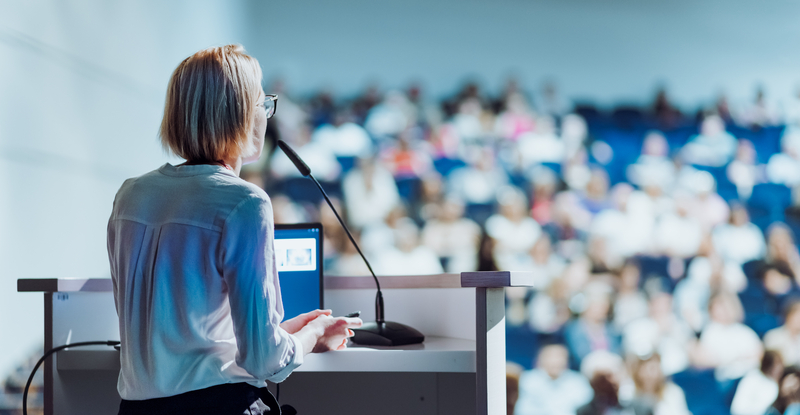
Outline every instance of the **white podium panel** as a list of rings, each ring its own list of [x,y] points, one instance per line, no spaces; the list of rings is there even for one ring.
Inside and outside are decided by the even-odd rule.
[[[419,330],[427,337],[423,344],[394,347],[351,347],[344,351],[306,355],[304,364],[279,386],[269,385],[283,404],[291,404],[302,414],[392,415],[409,413],[439,415],[476,413],[482,415],[505,413],[505,384],[504,287],[529,284],[528,274],[505,272],[379,277],[384,293],[387,320],[402,322]],[[19,292],[43,292],[45,296],[45,349],[82,341],[119,340],[119,329],[110,280],[22,279],[17,282]],[[117,414],[120,398],[115,388],[120,367],[118,351],[106,346],[68,349],[58,353],[45,363],[45,415]],[[371,277],[328,277],[325,281],[325,306],[340,316],[360,309],[364,321],[374,320],[375,284]]]

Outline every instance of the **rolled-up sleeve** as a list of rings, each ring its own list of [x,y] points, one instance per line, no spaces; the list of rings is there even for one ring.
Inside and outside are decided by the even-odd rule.
[[[269,199],[254,195],[240,202],[225,221],[222,234],[220,251],[223,277],[227,286],[237,348],[236,364],[256,378],[277,382],[285,380],[293,370],[302,364],[304,355],[301,342],[294,336],[282,329],[279,325],[283,317],[283,310],[275,260],[273,237],[274,231],[272,207]]]

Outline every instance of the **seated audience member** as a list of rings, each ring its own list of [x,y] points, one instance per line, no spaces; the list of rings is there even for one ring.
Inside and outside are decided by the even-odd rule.
[[[795,243],[792,231],[789,227],[782,223],[777,222],[770,225],[767,231],[767,251],[766,262],[771,263],[783,262],[788,265],[791,269],[797,282],[800,284],[800,253]]]
[[[608,321],[608,316],[610,309],[610,298],[604,293],[587,291],[584,295],[585,307],[579,317],[567,325],[564,335],[573,363],[572,367],[579,367],[583,358],[593,351],[602,350],[618,354],[621,350],[619,336],[615,329]]]
[[[745,306],[744,310],[748,318],[748,324],[755,329],[758,333],[763,334],[768,330],[776,328],[779,324],[779,317],[789,306],[800,298],[800,292],[794,280],[793,272],[785,263],[777,262],[763,265],[758,274],[759,279],[740,295]]]
[[[505,110],[499,114],[495,122],[495,130],[500,137],[509,140],[517,140],[521,135],[535,130],[536,123],[533,112],[530,108],[524,96],[519,93],[512,93],[505,98]]]
[[[492,126],[485,124],[486,114],[480,100],[476,96],[464,98],[459,105],[458,111],[449,122],[453,127],[455,132],[459,137],[462,143],[474,143],[481,140],[492,132],[488,128]]]
[[[372,158],[359,159],[358,167],[349,171],[342,182],[342,189],[348,214],[349,223],[355,228],[360,229],[368,225],[381,222],[400,201],[400,198],[396,184],[390,172],[383,168]]]
[[[402,221],[409,219],[405,208],[401,203],[392,208],[382,221],[373,223],[366,226],[360,230],[362,243],[360,246],[364,254],[369,258],[375,258],[386,250],[395,246],[396,240],[396,229]]]
[[[499,268],[505,270],[513,269],[520,258],[525,256],[542,233],[541,228],[535,220],[528,216],[527,202],[523,193],[514,187],[505,187],[498,196],[499,214],[493,215],[487,219],[485,226],[488,235],[494,239],[495,243],[494,252],[495,260]]]
[[[618,273],[618,277],[616,281],[616,295],[613,303],[614,317],[613,322],[617,330],[621,331],[631,322],[638,319],[646,317],[648,313],[648,302],[646,297],[639,289],[641,273],[638,263],[629,259],[624,264]]]
[[[729,133],[725,131],[725,126],[723,120],[717,115],[709,115],[702,121],[700,134],[691,138],[683,148],[682,153],[683,158],[687,163],[705,166],[716,167],[720,167],[725,165],[732,160],[737,148],[737,143],[735,138]]]
[[[658,131],[651,131],[647,133],[642,146],[642,153],[638,158],[636,162],[628,167],[626,173],[628,180],[641,188],[651,185],[657,186],[663,189],[670,189],[675,181],[677,173],[675,163],[669,158],[669,145],[666,139],[662,133]]]
[[[608,191],[609,181],[607,173],[603,170],[598,168],[591,169],[591,175],[584,192],[580,200],[583,208],[593,216],[597,214],[603,210],[613,208],[612,200],[608,197]]]
[[[330,268],[325,270],[325,275],[342,276],[370,276],[371,274],[364,261],[352,243],[346,236],[342,235],[345,239],[340,242],[341,250],[333,262]],[[354,231],[353,236],[357,243],[363,247],[358,231]],[[327,258],[327,251],[324,251]],[[367,256],[368,260],[371,257]]]
[[[590,228],[590,235],[605,238],[608,242],[609,256],[622,263],[622,258],[630,257],[642,253],[648,253],[652,251],[652,243],[655,224],[655,207],[651,199],[643,192],[635,191],[628,183],[621,183],[614,186],[611,192],[615,207],[606,209],[595,215]]]
[[[738,122],[742,125],[746,125],[752,128],[759,128],[765,126],[769,126],[777,124],[779,116],[778,115],[778,111],[772,107],[765,97],[764,89],[759,87],[753,102],[742,110],[738,118]]]
[[[596,351],[589,355],[581,366],[581,372],[589,379],[593,394],[591,401],[577,410],[577,415],[636,415],[635,409],[629,404],[633,394],[633,391],[624,369],[623,360],[617,355],[603,351]]]
[[[655,247],[658,252],[664,255],[677,257],[688,258],[696,255],[702,241],[703,235],[702,227],[699,221],[689,215],[691,201],[686,195],[679,195],[675,201],[675,212],[664,214],[657,223],[654,231]]]
[[[545,290],[537,290],[528,304],[528,321],[531,327],[538,332],[547,335],[559,333],[564,326],[569,321],[570,317],[569,301],[573,293],[569,284],[566,279],[560,278],[552,281],[549,287]],[[584,271],[576,270],[576,267],[582,267],[576,263],[572,263],[565,271],[564,274]],[[585,272],[588,279],[588,268]]]
[[[565,157],[565,146],[561,138],[556,135],[554,120],[551,117],[545,116],[539,118],[536,123],[536,130],[534,131],[525,133],[519,136],[517,146],[521,161],[523,170],[527,170],[531,166],[542,163],[561,163]]]
[[[421,177],[419,197],[415,206],[412,206],[415,218],[425,222],[436,218],[439,214],[439,209],[445,198],[444,193],[444,185],[443,178],[436,172],[432,172]],[[459,199],[454,196],[453,199]]]
[[[576,194],[570,191],[560,193],[555,196],[553,206],[553,221],[547,224],[543,227],[544,231],[549,234],[555,243],[555,250],[560,255],[566,259],[571,259],[578,258],[585,255],[585,250],[586,230],[590,227],[591,218],[589,214],[580,207],[580,203]]]
[[[663,373],[668,376],[685,370],[689,365],[689,351],[695,346],[695,336],[693,330],[682,320],[677,317],[673,311],[672,304],[672,296],[668,293],[654,293],[649,300],[649,316],[632,321],[625,327],[622,342],[626,355],[634,355],[640,358],[644,358],[657,353],[660,357]]]
[[[665,378],[659,355],[654,354],[647,358],[634,360],[632,371],[632,376],[635,387],[634,397],[630,406],[634,409],[636,414],[683,415],[690,415],[683,390],[678,386]]]
[[[792,187],[800,184],[800,130],[796,125],[787,127],[781,139],[782,152],[772,155],[769,160],[766,167],[766,174],[769,182],[783,184]]]
[[[539,223],[543,225],[547,224],[553,221],[553,205],[558,183],[558,179],[555,173],[550,169],[541,165],[539,168],[534,169],[530,178],[533,182],[532,189],[532,205],[530,215]]]
[[[562,177],[569,189],[580,192],[584,191],[592,176],[592,172],[588,163],[588,154],[586,149],[582,147],[570,158],[566,159],[562,166]]]
[[[757,165],[756,151],[751,141],[744,139],[740,139],[737,149],[736,158],[727,166],[727,177],[736,187],[740,200],[748,200],[755,184],[760,183],[763,179],[763,166]]]
[[[793,366],[785,369],[782,377],[779,383],[779,388],[778,397],[766,413],[768,415],[796,415],[800,414],[800,368]]]
[[[766,349],[778,351],[781,355],[783,362],[786,366],[795,366],[800,364],[800,301],[794,301],[785,307],[784,320],[784,324],[777,328],[768,331],[764,337],[764,344]]]
[[[383,138],[396,135],[403,131],[416,122],[416,108],[401,91],[390,91],[386,95],[383,101],[370,109],[368,114],[364,123],[366,130],[376,137]]]
[[[374,268],[376,275],[417,275],[440,274],[444,272],[438,257],[431,249],[419,243],[419,230],[416,224],[410,218],[401,218],[394,231],[395,246],[384,250],[377,254]]]
[[[432,161],[429,155],[419,147],[418,143],[419,139],[414,137],[414,130],[408,129],[400,133],[394,145],[389,147],[382,152],[381,157],[384,164],[396,179],[419,178],[433,171],[433,166]]]
[[[533,273],[534,277],[533,283],[533,287],[538,290],[545,290],[550,286],[551,282],[560,276],[566,268],[566,262],[557,253],[553,252],[551,240],[549,235],[542,233],[531,248],[528,256],[529,262],[520,266],[519,270],[527,270]]]
[[[437,217],[428,221],[424,226],[422,233],[423,244],[433,250],[444,262],[446,270],[453,273],[468,271],[475,271],[477,267],[477,254],[481,231],[480,226],[470,219],[463,217],[464,207],[462,200],[454,198],[448,198],[440,204]]]
[[[368,157],[372,151],[372,141],[365,129],[359,125],[353,122],[348,120],[350,114],[340,111],[335,115],[333,124],[324,124],[318,127],[314,132],[312,136],[312,141],[328,148],[336,157]]]
[[[780,354],[775,351],[767,350],[762,358],[760,368],[752,370],[745,375],[737,386],[731,407],[731,415],[761,415],[765,414],[773,402],[778,398],[779,392],[778,382],[783,375],[784,367]]]
[[[568,159],[573,157],[583,147],[588,135],[588,127],[584,118],[577,114],[568,114],[561,118],[561,138],[564,143],[566,152],[565,157]]]
[[[302,207],[292,201],[286,196],[282,194],[275,194],[271,196],[274,219],[276,224],[288,224],[305,222],[307,219],[307,214]]]
[[[530,371],[523,372],[519,382],[520,391],[514,414],[519,415],[566,415],[575,414],[577,409],[591,400],[593,393],[588,381],[581,373],[568,369],[568,352],[565,346],[554,344],[543,347],[539,353],[536,368]]]
[[[735,294],[720,292],[711,297],[709,301],[709,313],[710,321],[702,331],[693,359],[696,366],[714,368],[716,378],[723,390],[729,388],[734,380],[741,378],[752,369],[757,368],[761,359],[763,351],[760,339],[753,330],[741,323],[743,316],[742,306]]]
[[[520,377],[523,371],[522,367],[516,364],[507,362],[506,365],[506,415],[515,415],[515,407],[519,397],[519,387]]]
[[[727,221],[730,215],[730,210],[727,203],[714,191],[715,187],[715,180],[710,173],[703,171],[698,171],[693,174],[691,186],[695,196],[690,206],[690,215],[699,221],[704,232],[708,232],[716,226]]]
[[[740,292],[747,287],[747,280],[741,266],[734,263],[725,263],[715,252],[711,239],[708,235],[703,240],[697,252],[697,256],[692,259],[686,271],[686,277],[677,283],[674,291],[676,303],[681,317],[696,331],[700,331],[705,324],[707,317],[708,301],[714,291]]]
[[[312,171],[315,177],[321,181],[334,181],[338,179],[341,171],[341,168],[333,152],[326,146],[315,142],[311,140],[310,126],[306,125],[298,132],[293,141],[289,143],[300,157],[308,165],[313,167]],[[273,155],[270,164],[271,172],[273,176],[278,178],[301,177],[300,173],[292,162],[282,151],[276,151]]]
[[[491,148],[485,147],[470,155],[470,161],[468,166],[454,170],[449,177],[450,193],[454,194],[464,200],[466,204],[487,205],[494,203],[497,197],[497,190],[508,183],[508,175],[496,164],[494,153]]]
[[[749,261],[756,260],[764,258],[766,251],[766,243],[762,232],[757,226],[750,222],[746,208],[740,204],[736,203],[732,205],[729,222],[716,227],[712,233],[714,246],[723,260],[732,262],[736,264],[741,265]]]

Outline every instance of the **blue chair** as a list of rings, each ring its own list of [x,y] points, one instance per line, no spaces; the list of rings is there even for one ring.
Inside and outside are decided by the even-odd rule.
[[[767,163],[771,156],[781,151],[781,139],[784,130],[784,126],[770,126],[768,127],[762,127],[755,135],[752,140],[757,156],[759,163]]]
[[[352,169],[355,165],[356,157],[350,156],[338,156],[337,159],[341,167],[342,174],[346,173],[347,172]]]
[[[512,327],[506,324],[506,360],[516,363],[523,367],[526,371],[533,368],[535,359],[539,349],[539,340],[538,335],[535,331],[531,330],[527,324],[520,325],[522,326]]]
[[[319,204],[323,199],[323,197],[314,183],[310,179],[302,177],[290,178],[283,181],[278,187],[288,197],[293,201],[297,203],[306,203],[314,205]],[[325,182],[321,181],[320,184],[330,196],[341,197],[341,187],[339,182]]]
[[[400,178],[395,180],[398,190],[399,195],[410,205],[415,205],[419,198],[421,185],[421,180],[416,177],[410,177],[408,178]]]
[[[471,219],[480,225],[483,226],[487,219],[494,213],[495,209],[494,203],[488,203],[486,204],[467,204],[465,208],[465,216]]]
[[[774,222],[783,222],[785,219],[785,209],[791,205],[791,189],[783,185],[772,183],[763,183],[754,186],[751,196],[747,204],[748,211],[751,217],[751,221],[764,231]]]
[[[673,375],[672,379],[675,384],[681,387],[684,391],[688,408],[693,415],[730,415],[729,406],[727,403],[727,396],[720,391],[715,378],[713,369],[689,369]]]
[[[443,176],[447,176],[454,170],[466,166],[465,162],[459,159],[442,158],[434,160],[434,166],[437,171]]]
[[[670,258],[661,256],[657,257],[651,256],[638,256],[635,258],[638,262],[640,267],[640,288],[642,288],[647,281],[653,278],[659,279],[661,283],[661,287],[668,292],[672,292],[674,290],[677,280],[673,280],[669,274],[668,269]]]

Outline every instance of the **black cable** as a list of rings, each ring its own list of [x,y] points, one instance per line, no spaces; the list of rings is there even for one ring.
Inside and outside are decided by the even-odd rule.
[[[23,398],[23,415],[27,415],[27,398],[30,386],[33,380],[35,374],[39,367],[48,357],[57,352],[68,348],[98,345],[102,345],[115,346],[120,345],[120,341],[90,341],[88,342],[79,342],[56,347],[46,352],[39,360],[34,367],[24,389]]]

